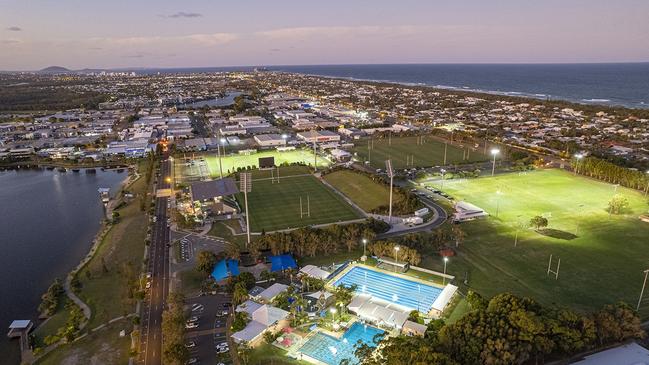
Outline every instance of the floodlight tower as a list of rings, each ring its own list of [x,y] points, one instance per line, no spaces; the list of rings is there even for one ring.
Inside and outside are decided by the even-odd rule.
[[[500,150],[496,148],[495,148],[491,150],[491,154],[493,155],[493,159],[492,172],[491,176],[494,176],[495,174],[495,167],[496,157],[500,152]]]
[[[314,164],[314,171],[317,171],[317,147],[315,138],[313,142],[313,146]]]
[[[246,249],[250,243],[250,231],[249,214],[247,194],[251,191],[252,186],[252,182],[251,173],[240,173],[240,190],[244,193],[244,197],[246,216],[247,240],[246,245]]]
[[[222,137],[220,137],[220,129],[217,133],[217,152],[219,160],[219,164],[220,176],[221,180],[223,178],[222,163],[222,154],[220,150],[221,149],[221,145],[223,145],[222,149],[224,154],[225,150],[225,145],[226,139]]]
[[[641,290],[639,299],[637,304],[636,311],[638,311],[639,310],[643,295],[647,280],[647,277],[649,273],[649,269],[645,270],[644,271],[644,278],[643,285]]]
[[[390,184],[389,205],[389,214],[388,223],[391,224],[392,220],[392,211],[393,189],[393,181],[394,173],[392,165],[391,160],[386,160],[385,162],[386,166],[386,170],[388,175],[390,179]]]

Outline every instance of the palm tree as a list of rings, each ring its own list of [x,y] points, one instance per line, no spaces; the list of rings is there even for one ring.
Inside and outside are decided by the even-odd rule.
[[[234,306],[236,306],[244,302],[248,299],[248,292],[245,286],[245,283],[241,282],[238,282],[234,287],[233,292],[233,296],[232,298]]]

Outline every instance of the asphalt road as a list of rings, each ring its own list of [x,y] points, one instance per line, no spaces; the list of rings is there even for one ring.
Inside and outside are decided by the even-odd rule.
[[[169,254],[170,230],[167,224],[167,198],[155,198],[155,221],[153,225],[151,243],[149,248],[148,271],[151,275],[151,286],[143,306],[141,315],[142,325],[142,336],[143,360],[145,365],[162,365],[162,314],[165,307],[169,283]],[[161,162],[160,169],[160,174],[156,188],[160,189],[169,188],[170,184],[166,180],[170,173],[171,163],[166,159]]]

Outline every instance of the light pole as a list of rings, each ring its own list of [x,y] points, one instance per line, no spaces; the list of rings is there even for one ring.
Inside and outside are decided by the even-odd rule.
[[[648,177],[647,178],[647,184],[645,190],[645,195],[646,197],[649,190],[649,170],[646,171]]]
[[[365,238],[362,239],[363,247],[363,261],[365,261],[366,257],[366,249],[367,239]]]
[[[585,156],[582,154],[575,154],[574,157],[575,157],[577,161],[575,165],[574,172],[575,177],[577,175],[580,162],[580,160]]]
[[[392,210],[393,188],[393,183],[394,173],[392,165],[391,160],[387,160],[385,161],[386,165],[386,171],[390,179],[389,203],[389,209],[388,224],[390,224],[391,226],[392,220]]]
[[[443,285],[445,285],[446,273],[448,258],[449,257],[445,257],[443,258],[444,264],[444,269],[443,274],[444,272],[443,281]]]
[[[493,156],[492,172],[491,176],[494,176],[495,174],[495,169],[496,157],[500,151],[499,149],[495,148],[491,150],[491,153]]]
[[[441,170],[440,168],[441,175],[442,173],[441,185],[440,190],[443,190],[444,184],[444,179],[446,170],[442,168]]]
[[[640,306],[643,295],[643,294],[647,280],[647,277],[649,273],[649,269],[645,270],[644,271],[644,275],[645,273],[643,284],[638,302],[637,304],[636,311],[638,311]]]
[[[496,193],[497,197],[497,202],[496,217],[500,216],[499,215],[499,207],[500,197],[502,194],[503,193],[499,190],[498,189]]]
[[[332,321],[335,321],[335,315],[337,311],[335,307],[331,307],[333,308],[330,308],[330,312],[332,315]]]
[[[220,174],[220,178],[223,178],[222,163],[222,156],[225,152],[225,143],[227,142],[225,138],[220,138],[219,140],[219,144],[222,145],[222,152],[223,153],[219,152],[219,145],[217,145],[217,150],[219,157],[219,164]]]
[[[400,246],[396,246],[394,247],[395,253],[395,263],[399,264],[398,263],[398,253],[400,249]],[[396,271],[396,264],[395,266],[395,273]]]

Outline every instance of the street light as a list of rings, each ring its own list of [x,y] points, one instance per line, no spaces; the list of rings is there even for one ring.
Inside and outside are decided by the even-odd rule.
[[[366,258],[366,249],[367,239],[365,238],[362,239],[363,247],[363,257]]]
[[[333,308],[330,308],[330,312],[332,315],[332,321],[335,321],[335,314],[337,311],[335,307],[331,307]]]
[[[585,156],[582,154],[575,154],[574,157],[576,158],[577,162],[575,166],[574,173],[575,176],[578,172],[578,168],[580,163],[580,160]]]
[[[449,257],[445,257],[443,258],[444,264],[444,270],[443,274],[444,272],[443,281],[443,285],[445,285],[446,273],[448,258]]]
[[[400,249],[400,246],[396,246],[394,247],[395,253],[395,261],[398,265],[398,253]],[[396,264],[395,266],[395,273],[396,271]]]
[[[646,197],[649,190],[649,170],[647,170],[646,173],[648,174],[647,183],[645,190],[645,195]]]
[[[440,168],[440,171],[442,175],[441,185],[440,190],[443,190],[444,183],[444,179],[446,171],[446,170],[442,168],[441,170]]]
[[[492,175],[493,177],[495,173],[495,168],[496,156],[499,154],[500,150],[496,148],[495,148],[491,150],[491,154],[493,155]]]

